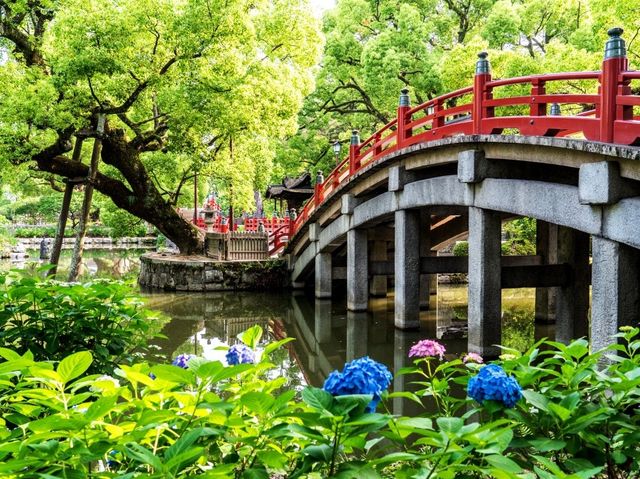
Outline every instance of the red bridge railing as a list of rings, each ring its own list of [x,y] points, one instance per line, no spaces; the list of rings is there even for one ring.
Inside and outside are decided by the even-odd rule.
[[[628,71],[628,62],[621,28],[610,29],[601,71],[544,74],[497,80],[492,79],[486,51],[479,54],[473,85],[438,97],[414,107],[410,106],[408,90],[402,89],[396,118],[361,143],[357,130],[353,131],[348,154],[324,180],[320,171],[313,198],[308,200],[286,233],[287,238],[292,237],[326,198],[369,164],[394,151],[419,143],[457,135],[516,134],[528,136],[564,137],[574,135],[588,140],[625,145],[640,145],[640,120],[634,113],[634,107],[640,107],[640,96],[632,91],[631,82],[640,79],[640,71]],[[582,88],[591,82],[593,93],[566,93],[572,89],[572,82],[580,82]]]

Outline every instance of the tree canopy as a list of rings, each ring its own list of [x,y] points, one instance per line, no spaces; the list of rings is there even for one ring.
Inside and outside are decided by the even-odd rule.
[[[312,67],[316,64],[323,44],[319,28],[305,0],[4,0],[0,0],[0,47],[5,54],[0,69],[0,164],[37,166],[39,171],[70,179],[87,177],[87,161],[71,161],[71,151],[78,138],[101,138],[103,163],[94,188],[111,198],[117,206],[152,223],[187,253],[199,249],[201,235],[178,216],[173,207],[178,203],[180,190],[196,171],[204,171],[231,186],[238,206],[249,207],[255,188],[262,187],[270,177],[277,140],[296,131],[296,114],[314,83]],[[104,134],[97,129],[99,116],[107,118]],[[88,158],[87,147],[82,158]]]

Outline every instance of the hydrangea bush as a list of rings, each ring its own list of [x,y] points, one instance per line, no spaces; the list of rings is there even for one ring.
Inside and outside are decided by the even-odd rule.
[[[51,477],[136,478],[309,478],[334,477],[463,479],[468,478],[544,479],[633,478],[640,474],[639,422],[640,344],[636,327],[620,332],[620,344],[590,355],[587,342],[581,339],[568,345],[547,341],[538,343],[524,354],[508,351],[514,357],[482,366],[476,359],[433,362],[434,356],[416,358],[413,367],[393,372],[407,377],[407,390],[386,392],[392,380],[389,369],[367,357],[353,361],[327,379],[324,389],[307,387],[298,399],[295,391],[282,392],[285,378],[272,379],[271,353],[287,341],[259,345],[262,330],[253,328],[239,337],[242,344],[254,353],[255,363],[240,361],[235,365],[193,357],[176,357],[176,365],[123,364],[114,375],[87,375],[93,359],[89,352],[78,352],[57,362],[36,361],[31,353],[20,354],[0,347],[0,476],[11,478]],[[381,411],[388,407],[387,401],[413,400],[420,409],[409,416],[375,412],[370,404],[377,395]]]

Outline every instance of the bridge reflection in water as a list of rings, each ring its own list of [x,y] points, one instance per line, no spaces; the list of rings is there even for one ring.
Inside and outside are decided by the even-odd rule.
[[[432,309],[421,313],[421,331],[403,331],[394,327],[393,297],[371,299],[368,312],[347,311],[345,298],[338,297],[331,300],[318,300],[300,293],[278,295],[257,293],[166,294],[154,293],[147,297],[148,305],[171,318],[162,332],[168,338],[154,341],[168,361],[179,353],[197,354],[212,359],[224,360],[224,352],[215,348],[225,344],[234,344],[238,333],[255,324],[264,327],[269,341],[293,336],[296,340],[276,358],[281,367],[273,374],[287,377],[290,388],[298,388],[306,384],[320,387],[330,372],[343,366],[346,361],[367,355],[385,364],[394,372],[412,363],[408,357],[409,348],[420,339],[437,338],[447,347],[447,359],[456,358],[467,351],[466,326],[466,286],[440,285],[438,295],[431,298]],[[541,337],[553,337],[553,331],[544,326],[534,325],[533,310],[533,290],[512,290],[503,298],[504,312],[503,342],[522,350]],[[394,390],[406,390],[403,376],[396,376],[393,385]],[[394,411],[408,413],[406,401],[395,401]]]

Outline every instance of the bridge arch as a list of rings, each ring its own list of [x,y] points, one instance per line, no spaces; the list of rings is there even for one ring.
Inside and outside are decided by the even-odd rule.
[[[553,285],[565,290],[565,305],[558,322],[558,340],[589,333],[599,347],[620,325],[637,321],[640,310],[637,290],[640,283],[640,150],[632,147],[614,147],[590,142],[564,139],[473,135],[455,137],[412,145],[382,157],[358,173],[357,177],[329,194],[291,239],[288,249],[291,259],[293,282],[304,282],[313,273],[318,298],[330,295],[332,251],[347,247],[348,307],[354,311],[366,308],[370,279],[377,271],[368,271],[367,230],[381,223],[395,223],[395,254],[392,272],[389,265],[378,265],[378,271],[396,275],[396,327],[407,328],[417,327],[417,308],[420,270],[436,271],[438,260],[426,258],[420,250],[421,237],[438,228],[419,226],[425,211],[449,213],[467,219],[451,231],[452,236],[469,224],[470,250],[468,269],[470,274],[469,345],[471,349],[489,355],[497,352],[491,346],[500,342],[500,289],[506,284],[518,284],[495,271],[504,271],[505,260],[499,257],[499,222],[506,216],[529,216],[563,231],[565,261],[554,265],[528,264],[541,275],[529,286],[552,285],[550,278],[556,274],[558,283]],[[590,281],[594,285],[591,328],[586,327]],[[593,243],[593,272],[589,272],[589,237]]]

